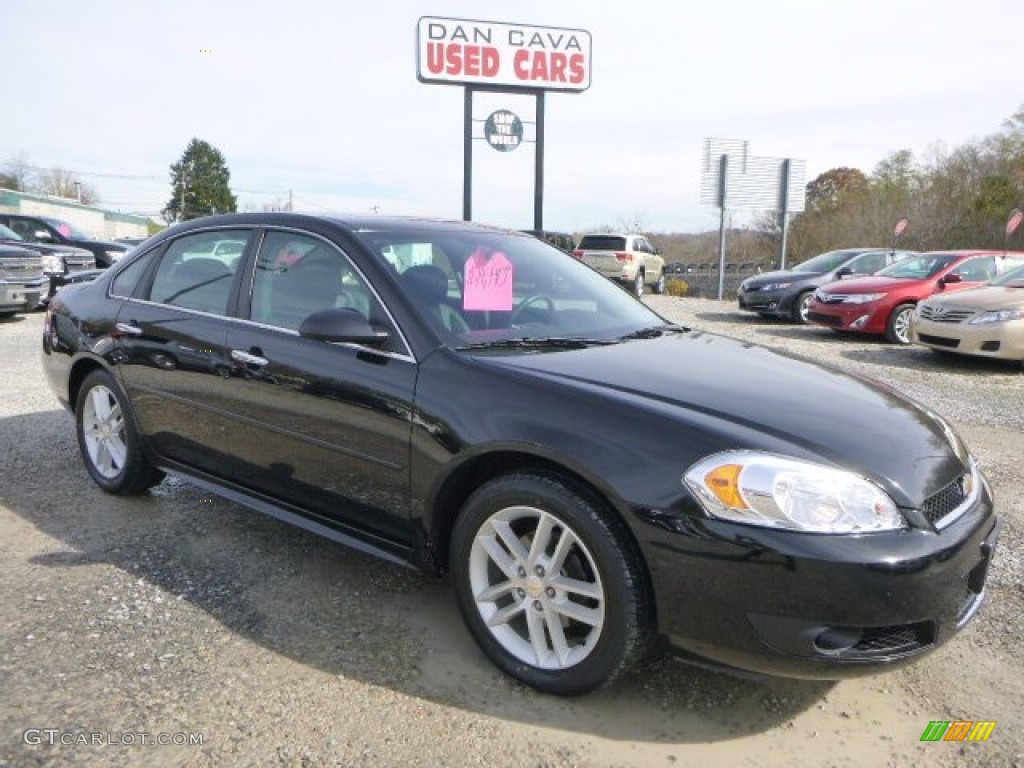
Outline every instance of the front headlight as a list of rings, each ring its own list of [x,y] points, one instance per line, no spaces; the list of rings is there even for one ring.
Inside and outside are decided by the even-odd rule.
[[[788,282],[783,282],[769,283],[764,285],[760,287],[760,290],[766,291],[779,290],[788,287],[792,284],[792,280]]]
[[[983,324],[1005,322],[1016,320],[1024,319],[1024,310],[1018,309],[1016,310],[1004,310],[988,311],[981,314],[969,321],[969,324]]]
[[[869,480],[853,473],[805,461],[767,453],[737,450],[719,453],[701,460],[686,471],[683,479],[709,515],[716,518],[754,525],[808,532],[837,534],[885,531],[904,528],[907,524],[895,504],[883,490]]]
[[[48,274],[64,273],[63,258],[58,254],[54,253],[42,254],[43,271]]]
[[[869,293],[865,294],[847,294],[844,298],[844,303],[853,304],[860,304],[873,302],[882,298],[887,294],[883,293]]]
[[[125,255],[126,251],[118,250],[105,250],[105,255],[110,259],[112,263],[116,263]]]

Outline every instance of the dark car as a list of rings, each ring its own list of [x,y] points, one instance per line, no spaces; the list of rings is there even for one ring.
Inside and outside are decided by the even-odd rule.
[[[728,667],[789,676],[833,679],[910,661],[950,640],[978,610],[998,530],[990,490],[964,444],[943,419],[887,387],[731,339],[674,326],[591,269],[531,236],[462,222],[266,213],[209,217],[171,227],[90,284],[65,288],[52,301],[44,323],[43,366],[57,399],[72,410],[85,467],[99,487],[115,495],[143,492],[168,473],[355,548],[450,577],[467,627],[487,656],[506,673],[545,692],[582,693],[613,680],[664,637],[680,655]],[[228,240],[244,243],[240,260],[210,257],[214,244]]]
[[[42,257],[44,273],[49,281],[48,290],[44,299],[52,296],[61,285],[65,284],[71,275],[95,269],[95,260],[91,252],[80,248],[27,241],[12,230],[0,224],[0,244],[15,246],[36,252]]]
[[[124,256],[131,247],[125,244],[97,239],[88,233],[61,219],[45,216],[34,216],[19,214],[0,214],[0,224],[8,227],[25,240],[30,242],[71,246],[91,252],[95,260],[95,266],[99,268],[107,268]]]
[[[544,230],[521,230],[527,233],[539,238],[567,253],[572,253],[575,247],[575,241],[571,234],[560,232]]]
[[[873,248],[849,248],[823,253],[788,270],[781,270],[764,273],[743,280],[737,293],[739,308],[755,312],[763,316],[783,318],[806,324],[808,308],[816,288],[851,275],[869,275],[913,253],[909,251]]]

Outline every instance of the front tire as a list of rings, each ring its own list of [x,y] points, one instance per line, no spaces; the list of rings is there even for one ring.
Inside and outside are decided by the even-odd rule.
[[[885,337],[888,342],[904,345],[908,345],[911,343],[910,334],[910,328],[911,316],[914,310],[914,304],[909,303],[905,303],[897,306],[892,312],[887,322],[885,333]]]
[[[795,299],[791,313],[791,318],[794,322],[802,324],[809,324],[809,310],[810,304],[813,298],[813,290],[807,290],[800,293]]]
[[[480,487],[465,504],[456,523],[451,542],[450,566],[460,612],[475,640],[492,662],[506,674],[540,691],[558,695],[579,695],[610,683],[639,660],[647,650],[653,633],[653,608],[640,556],[623,523],[560,477],[545,474],[524,473],[501,476]]]
[[[664,269],[660,275],[658,280],[653,287],[653,292],[660,295],[665,293],[666,287],[666,277],[664,271]]]
[[[87,470],[96,484],[109,493],[123,495],[140,493],[160,482],[164,475],[151,464],[142,451],[141,440],[125,397],[111,375],[103,370],[95,370],[86,377],[79,391],[75,407],[76,429],[80,451]]]

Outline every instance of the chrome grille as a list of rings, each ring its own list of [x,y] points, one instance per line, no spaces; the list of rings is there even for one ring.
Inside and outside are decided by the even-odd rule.
[[[923,504],[921,509],[927,520],[936,527],[943,527],[952,523],[966,510],[976,481],[971,473],[967,473],[952,482],[928,498]]]
[[[11,258],[9,259],[0,259],[0,279],[16,281],[28,281],[42,279],[44,275],[41,259],[21,258]]]
[[[940,323],[961,323],[967,321],[975,314],[975,310],[948,307],[941,305],[932,305],[924,304],[919,307],[920,318]]]

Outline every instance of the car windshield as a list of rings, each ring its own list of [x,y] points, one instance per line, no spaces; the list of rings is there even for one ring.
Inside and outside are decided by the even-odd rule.
[[[586,235],[581,240],[577,248],[581,250],[591,250],[624,251],[626,248],[625,238],[620,236],[604,235]]]
[[[0,225],[0,239],[5,240],[23,241],[23,238],[15,232],[4,225]]]
[[[990,284],[996,286],[1005,286],[1019,288],[1024,288],[1024,264],[1005,273],[991,281]]]
[[[367,231],[356,233],[369,249],[398,273],[400,285],[425,322],[433,326],[451,347],[560,347],[613,342],[627,336],[638,338],[672,331],[674,327],[624,290],[569,255],[532,236],[512,233],[433,229],[414,231],[400,229],[393,231]]]
[[[70,223],[60,219],[46,218],[44,221],[59,232],[63,237],[71,239],[90,241],[95,239],[94,236],[76,227]]]
[[[960,254],[942,253],[938,254],[926,254],[903,259],[876,273],[877,277],[885,277],[915,279],[922,279],[932,277],[943,269],[961,258]]]
[[[823,253],[794,267],[793,271],[797,272],[812,273],[825,273],[834,270],[853,257],[863,252],[859,250],[840,250]]]

